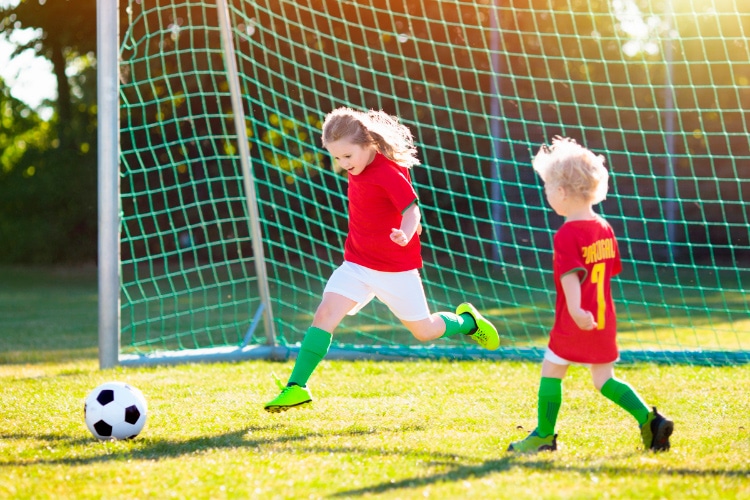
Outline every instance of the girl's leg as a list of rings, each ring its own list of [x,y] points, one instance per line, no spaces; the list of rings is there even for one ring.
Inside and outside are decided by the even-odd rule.
[[[459,333],[461,328],[468,330],[467,321],[466,319],[453,314],[454,318],[449,319],[443,318],[442,313],[433,313],[426,319],[415,321],[409,321],[401,320],[401,322],[412,334],[416,339],[422,342],[427,342],[441,337],[447,334],[449,323],[453,328],[453,333]],[[468,321],[473,325],[473,320]]]
[[[628,412],[638,421],[639,426],[643,426],[647,421],[649,414],[649,410],[646,404],[633,388],[629,384],[614,377],[614,363],[593,365],[591,368],[592,378],[595,386],[603,395]]]
[[[264,409],[269,412],[276,413],[308,404],[312,402],[312,395],[306,385],[311,375],[328,352],[332,338],[332,333],[346,314],[355,306],[356,302],[336,293],[326,292],[315,314],[312,326],[308,328],[301,345],[293,370],[286,387],[277,379],[281,392],[276,398],[265,404]]]
[[[386,277],[374,276],[373,292],[394,313],[418,341],[425,342],[458,334],[470,335],[482,346],[488,349],[497,349],[499,342],[498,333],[494,326],[481,315],[471,304],[465,303],[458,306],[455,313],[445,311],[430,313],[422,281],[418,271],[414,270]],[[420,317],[424,319],[412,320]]]
[[[312,324],[308,329],[303,339],[297,359],[287,385],[298,385],[304,387],[322,359],[327,355],[332,339],[332,333],[348,312],[356,305],[354,301],[336,293],[324,293],[323,298],[315,313]]]
[[[417,321],[409,321],[401,320],[402,324],[421,342],[426,342],[442,337],[447,337],[459,334],[471,336],[481,346],[487,349],[494,350],[499,346],[499,339],[497,331],[494,326],[481,315],[471,304],[466,303],[459,306],[457,313],[443,311],[431,314],[428,318]]]

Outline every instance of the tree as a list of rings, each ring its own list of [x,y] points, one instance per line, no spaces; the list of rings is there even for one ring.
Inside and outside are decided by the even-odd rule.
[[[75,122],[74,105],[70,81],[66,72],[70,63],[75,60],[96,52],[96,0],[21,0],[17,6],[0,9],[0,32],[9,37],[15,30],[26,29],[38,29],[38,35],[14,50],[14,56],[30,49],[37,55],[48,59],[52,64],[58,90],[58,97],[56,105],[57,122],[62,124],[59,131],[62,148],[67,146],[72,142],[76,127],[69,127]]]
[[[43,121],[23,103],[12,98],[4,83],[0,82],[0,188],[0,260],[4,262],[37,262],[88,261],[96,258],[96,84],[93,55],[96,47],[96,0],[22,0],[16,6],[0,9],[0,32],[9,37],[15,30],[35,29],[36,37],[15,49],[15,57],[28,49],[51,62],[58,86],[58,96],[52,120]],[[76,71],[68,74],[73,64]]]

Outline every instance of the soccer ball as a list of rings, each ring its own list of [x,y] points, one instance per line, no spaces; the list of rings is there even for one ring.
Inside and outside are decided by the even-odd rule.
[[[84,411],[85,422],[92,435],[101,440],[124,439],[131,439],[137,436],[144,426],[147,415],[147,405],[143,394],[136,388],[121,382],[108,382],[99,386],[89,393],[85,400]]]

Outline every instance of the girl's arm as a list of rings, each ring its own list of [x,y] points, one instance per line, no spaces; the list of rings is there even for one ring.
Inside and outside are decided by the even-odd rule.
[[[400,228],[392,228],[390,237],[392,241],[401,246],[407,245],[412,238],[417,232],[421,233],[421,226],[420,222],[421,218],[421,213],[417,204],[416,201],[404,212],[402,219]]]
[[[598,326],[592,313],[581,308],[581,288],[578,273],[572,272],[561,277],[561,283],[565,297],[568,311],[578,327],[584,330],[591,330]]]

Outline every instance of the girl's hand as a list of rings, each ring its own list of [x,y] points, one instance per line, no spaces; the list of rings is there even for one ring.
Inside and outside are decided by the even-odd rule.
[[[401,246],[405,246],[410,242],[405,232],[399,229],[393,228],[391,230],[390,239],[395,243]]]

